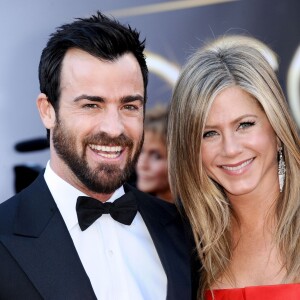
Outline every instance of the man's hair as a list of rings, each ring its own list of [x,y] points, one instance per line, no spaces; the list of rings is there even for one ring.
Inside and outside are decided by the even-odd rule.
[[[108,17],[99,12],[87,18],[77,18],[74,22],[60,26],[55,32],[51,34],[48,42],[42,53],[39,66],[39,70],[40,92],[45,93],[56,112],[59,108],[60,88],[60,82],[62,62],[67,51],[72,48],[77,48],[87,52],[93,56],[106,61],[114,61],[122,55],[126,53],[132,53],[139,63],[144,83],[144,98],[146,102],[146,89],[148,81],[148,70],[143,52],[145,47],[145,40],[140,41],[140,33],[128,26],[122,25],[116,20]]]

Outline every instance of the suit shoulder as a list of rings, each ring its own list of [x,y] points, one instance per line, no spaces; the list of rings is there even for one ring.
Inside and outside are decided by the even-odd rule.
[[[20,195],[18,194],[14,196],[5,201],[0,204],[0,233],[2,233],[8,229],[8,228],[12,228],[12,224],[14,219],[15,219],[15,215],[16,215],[20,200]]]
[[[2,231],[7,229],[4,228],[11,228],[15,219],[15,217],[21,204],[31,199],[33,194],[37,189],[41,189],[43,185],[41,184],[43,179],[44,178],[40,175],[37,179],[27,187],[7,200],[1,203],[0,206],[0,232],[4,232]]]
[[[176,205],[161,199],[154,196],[150,194],[143,192],[132,186],[128,184],[126,184],[125,188],[125,192],[127,190],[131,190],[140,200],[141,198],[143,202],[151,203],[153,206],[157,206],[158,207],[163,208],[169,211],[173,211],[171,210],[177,211]]]

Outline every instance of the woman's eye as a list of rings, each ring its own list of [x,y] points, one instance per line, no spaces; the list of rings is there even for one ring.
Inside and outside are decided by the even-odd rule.
[[[244,129],[245,129],[254,125],[255,125],[255,122],[243,122],[239,124],[239,128]]]
[[[207,138],[212,137],[218,134],[216,133],[218,132],[212,131],[206,131],[208,132],[204,132],[203,137],[203,138]]]
[[[163,155],[159,152],[161,151],[159,151],[153,150],[155,151],[151,151],[150,156],[153,160],[159,160],[163,159]]]
[[[158,160],[162,159],[162,155],[161,157],[160,153],[157,153],[152,156],[157,160]]]

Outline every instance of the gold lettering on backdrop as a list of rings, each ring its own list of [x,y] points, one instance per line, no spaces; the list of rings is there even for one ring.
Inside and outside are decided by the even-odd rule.
[[[153,73],[162,79],[169,84],[172,89],[174,85],[179,75],[180,70],[180,66],[174,63],[159,55],[149,51],[145,51],[146,60],[148,65],[149,71]]]
[[[149,14],[171,11],[190,8],[217,4],[229,2],[239,1],[241,0],[180,0],[170,1],[160,3],[130,7],[131,8],[118,9],[107,12],[115,17],[122,17],[135,16]]]

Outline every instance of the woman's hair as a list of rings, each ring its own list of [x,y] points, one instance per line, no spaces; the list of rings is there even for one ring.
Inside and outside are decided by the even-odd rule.
[[[262,54],[254,45],[250,46],[238,39],[232,39],[227,43],[215,41],[199,50],[190,57],[183,69],[175,87],[170,107],[168,126],[168,154],[170,178],[173,195],[181,200],[185,211],[191,223],[198,253],[202,263],[200,278],[200,293],[203,298],[203,291],[213,285],[220,275],[228,276],[227,269],[231,256],[232,245],[231,241],[230,228],[233,212],[222,188],[209,178],[202,164],[201,145],[204,128],[209,111],[214,100],[219,93],[228,87],[237,86],[254,97],[263,109],[269,121],[282,145],[286,166],[286,176],[284,188],[276,205],[276,211],[278,222],[275,235],[275,241],[280,250],[287,273],[285,281],[291,281],[300,275],[300,220],[299,216],[300,204],[300,144],[296,126],[291,116],[283,93],[273,70]]]
[[[160,138],[162,142],[166,144],[167,126],[167,121],[168,111],[167,107],[162,105],[163,104],[157,104],[157,105],[150,109],[146,111],[144,125],[144,130],[152,132]]]

